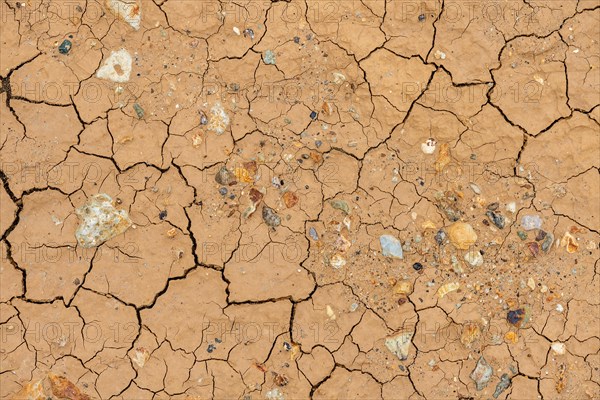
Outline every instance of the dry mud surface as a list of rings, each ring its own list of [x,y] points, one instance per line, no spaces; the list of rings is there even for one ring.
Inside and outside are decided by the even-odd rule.
[[[62,399],[600,399],[600,133],[600,6],[598,0],[422,1],[379,0],[307,1],[95,0],[2,0],[0,76],[1,165],[0,398]]]

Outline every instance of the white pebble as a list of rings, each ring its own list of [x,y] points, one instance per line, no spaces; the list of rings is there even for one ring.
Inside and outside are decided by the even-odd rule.
[[[515,213],[516,211],[516,203],[514,202],[509,202],[506,206],[506,210],[512,213]]]
[[[464,257],[465,261],[469,264],[474,267],[481,266],[483,263],[483,258],[480,252],[478,251],[473,250],[466,253]]]
[[[421,144],[421,148],[424,154],[433,154],[436,148],[436,140],[430,137],[427,141]]]
[[[434,53],[435,58],[439,59],[443,59],[442,60],[446,58],[446,54],[443,52],[439,50],[435,50],[437,51]]]
[[[551,347],[554,352],[559,355],[561,355],[565,354],[566,350],[566,347],[564,343],[556,342],[555,342],[551,344]]]

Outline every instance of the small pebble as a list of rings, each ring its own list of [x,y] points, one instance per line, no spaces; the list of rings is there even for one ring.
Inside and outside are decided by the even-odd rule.
[[[333,208],[336,209],[343,211],[344,213],[348,215],[350,213],[350,209],[348,205],[345,201],[341,200],[332,200],[330,203]]]
[[[229,185],[235,182],[235,175],[224,166],[216,173],[215,177],[215,181],[220,184],[223,185]]]
[[[476,242],[478,237],[475,231],[471,225],[467,223],[461,222],[456,222],[448,227],[448,236],[453,245],[458,249],[466,250]]]
[[[319,148],[322,146],[322,141],[318,140],[316,142],[315,140],[315,145],[318,149]]]
[[[499,207],[499,203],[497,202],[492,202],[494,203],[490,203],[487,207],[488,210],[492,211],[496,211]]]
[[[493,375],[493,369],[485,359],[482,355],[478,361],[475,368],[470,375],[470,377],[476,384],[476,390],[479,391],[483,390],[491,379]]]
[[[250,37],[251,40],[255,39],[254,38],[254,31],[250,28],[246,28],[243,32],[244,37]]]
[[[266,51],[263,56],[263,60],[265,64],[272,65],[276,65],[276,58],[275,53],[271,50],[266,50]]]
[[[222,187],[219,189],[219,193],[223,196],[224,196],[228,193],[228,189],[226,187]]]
[[[516,211],[516,203],[514,202],[509,202],[505,207],[508,212],[515,213]]]
[[[526,240],[528,236],[526,232],[520,230],[516,232],[518,233],[517,234],[521,240]]]
[[[294,43],[299,44],[300,42],[300,37],[296,36],[293,38]]]
[[[59,52],[62,54],[68,54],[71,49],[72,45],[72,42],[66,39],[65,39],[58,48]]]
[[[269,207],[268,208],[265,204],[263,207],[262,215],[263,219],[267,225],[273,228],[278,227],[281,223],[281,218],[277,215],[275,211]]]
[[[488,211],[487,210],[486,215],[494,224],[494,225],[500,229],[503,229],[505,225],[505,217],[498,213],[493,211]]]
[[[470,265],[474,267],[481,266],[483,263],[483,257],[479,251],[469,251],[464,255],[464,260]]]
[[[315,228],[313,227],[312,226],[309,230],[309,234],[311,238],[315,241],[318,241],[319,239],[319,237]]]
[[[436,146],[436,140],[430,137],[427,141],[421,144],[421,149],[424,154],[432,154],[435,152]]]
[[[516,310],[512,310],[507,313],[507,318],[508,322],[515,326],[519,326],[523,320],[525,315],[525,310],[523,309],[518,309]]]
[[[540,216],[536,215],[526,215],[522,217],[521,222],[521,226],[526,230],[541,229],[542,224],[542,220]]]
[[[283,180],[282,182],[279,177],[276,176],[272,178],[272,184],[274,187],[279,189],[283,184]]]
[[[417,271],[419,271],[423,269],[423,265],[421,263],[417,262],[413,264],[413,269]]]
[[[200,110],[199,112],[200,116],[200,124],[203,125],[207,125],[208,123],[208,119],[206,115],[203,111]]]
[[[340,254],[334,254],[329,261],[329,263],[333,268],[337,269],[341,268],[347,264],[347,262],[345,258]]]
[[[161,220],[165,220],[167,217],[167,211],[165,210],[163,210],[159,212],[159,219]]]
[[[310,118],[314,120],[316,119],[318,114],[317,113],[316,111],[312,111],[310,114]]]
[[[503,392],[510,386],[512,382],[508,374],[505,373],[501,375],[500,381],[497,385],[493,394],[493,398],[498,398],[502,392]]]
[[[440,230],[436,233],[435,238],[435,239],[438,245],[442,245],[446,238],[446,233],[442,230]]]
[[[426,18],[425,14],[420,14],[418,17],[419,22],[423,22],[427,19]]]
[[[135,111],[138,118],[139,119],[143,119],[145,113],[143,109],[138,103],[134,103],[133,105],[134,111]]]
[[[554,352],[559,355],[564,355],[566,351],[566,347],[564,343],[556,342],[555,342],[551,344],[551,347]]]
[[[539,253],[539,246],[537,242],[528,242],[527,245],[531,253],[534,257],[537,257]]]
[[[403,257],[403,252],[401,244],[398,239],[391,235],[380,235],[380,243],[382,250],[382,254],[386,257],[390,257],[402,259]]]
[[[552,233],[547,233],[543,242],[542,243],[541,247],[543,252],[547,253],[550,249],[554,241],[554,237]]]

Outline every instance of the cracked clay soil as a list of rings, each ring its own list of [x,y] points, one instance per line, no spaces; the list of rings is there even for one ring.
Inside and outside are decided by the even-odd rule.
[[[591,400],[600,398],[600,0],[0,0],[0,399],[182,399],[292,400],[297,399],[440,399]]]

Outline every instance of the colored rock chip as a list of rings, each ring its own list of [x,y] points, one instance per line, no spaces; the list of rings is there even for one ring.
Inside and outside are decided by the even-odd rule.
[[[345,201],[341,200],[332,200],[330,203],[333,208],[336,209],[340,210],[347,214],[351,213],[348,205]]]
[[[499,382],[496,386],[493,396],[494,398],[498,398],[502,392],[503,392],[510,386],[512,382],[508,374],[504,373],[501,377]]]
[[[243,32],[244,37],[248,37],[252,40],[254,39],[255,35],[253,29],[249,28],[245,28]]]
[[[525,310],[521,308],[520,309],[512,310],[507,313],[507,319],[509,323],[515,326],[520,326],[524,319],[525,315]]]
[[[380,242],[383,256],[402,259],[403,257],[403,252],[401,244],[398,239],[391,235],[380,235]]]
[[[276,58],[275,53],[271,50],[266,50],[266,51],[263,56],[263,60],[265,64],[272,65],[276,65]]]
[[[491,378],[493,373],[493,369],[488,363],[482,355],[479,359],[475,368],[470,375],[470,378],[474,381],[476,385],[476,389],[479,391],[483,390],[487,385]]]
[[[492,211],[487,211],[486,214],[490,220],[494,223],[494,225],[500,229],[503,229],[505,225],[505,217],[499,213]]]
[[[215,176],[215,181],[220,184],[226,186],[230,185],[235,183],[235,175],[224,166],[219,169]]]
[[[133,105],[134,111],[135,111],[138,118],[139,119],[143,119],[143,118],[145,114],[143,109],[138,103],[134,103]]]
[[[267,225],[273,228],[278,227],[281,223],[281,219],[272,208],[268,207],[265,205],[263,208],[262,215],[263,219]]]
[[[445,232],[444,231],[440,229],[436,234],[435,237],[435,239],[438,245],[442,245],[445,240],[447,236]]]
[[[72,42],[66,39],[65,38],[58,48],[59,52],[62,54],[68,54],[72,47]]]
[[[547,233],[541,246],[542,250],[546,253],[550,250],[552,243],[553,245],[554,239],[554,235],[551,233]]]

